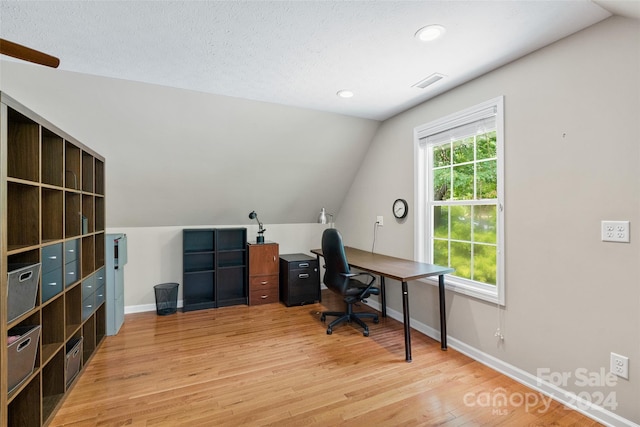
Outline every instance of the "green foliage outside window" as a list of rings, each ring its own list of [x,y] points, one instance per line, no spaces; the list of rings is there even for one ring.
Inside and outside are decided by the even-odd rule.
[[[497,273],[497,167],[496,132],[494,131],[433,147],[433,211],[433,251],[435,264],[451,266],[457,270],[452,275],[484,283],[495,285]],[[466,200],[474,203],[464,204]]]

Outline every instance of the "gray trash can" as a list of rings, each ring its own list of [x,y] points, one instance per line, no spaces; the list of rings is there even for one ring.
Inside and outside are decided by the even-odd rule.
[[[165,283],[163,284],[159,284],[154,286],[156,302],[157,315],[166,315],[175,313],[177,310],[178,283]]]

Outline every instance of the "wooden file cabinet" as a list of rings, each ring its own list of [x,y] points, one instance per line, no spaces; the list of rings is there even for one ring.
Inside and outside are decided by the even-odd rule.
[[[272,242],[261,243],[263,244],[252,243],[248,243],[249,261],[249,305],[254,305],[272,303],[279,301],[278,291],[279,275],[278,257],[279,253],[279,244]]]
[[[287,306],[309,304],[320,300],[319,273],[318,262],[316,258],[303,254],[288,254],[280,256],[280,296],[283,303]]]

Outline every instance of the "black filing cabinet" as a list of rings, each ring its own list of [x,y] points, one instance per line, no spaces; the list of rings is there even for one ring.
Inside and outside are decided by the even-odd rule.
[[[304,254],[299,253],[280,255],[280,300],[287,306],[309,304],[320,300],[319,271],[317,258]]]

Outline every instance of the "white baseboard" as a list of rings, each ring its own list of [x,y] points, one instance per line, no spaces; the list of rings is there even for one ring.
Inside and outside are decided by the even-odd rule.
[[[154,304],[142,304],[144,305],[126,306],[125,305],[124,313],[127,314],[146,312],[152,311],[156,311],[156,305]],[[177,304],[177,308],[182,308],[183,306],[183,301],[178,299]]]
[[[448,346],[534,390],[539,392],[588,417],[608,426],[621,427],[640,427],[639,425],[587,400],[579,398],[574,394],[525,371],[496,358],[448,335],[447,340]],[[440,342],[440,331],[414,319],[410,319],[411,327],[418,331]],[[401,312],[387,308],[387,316],[403,323],[403,316]],[[380,302],[370,301],[366,304],[381,312]]]

